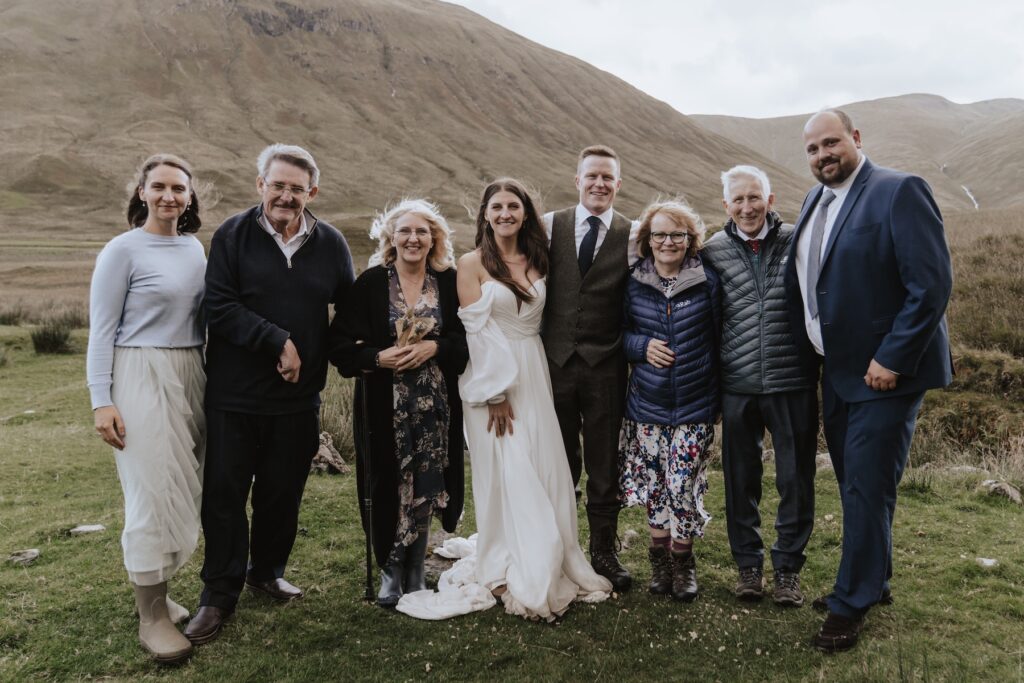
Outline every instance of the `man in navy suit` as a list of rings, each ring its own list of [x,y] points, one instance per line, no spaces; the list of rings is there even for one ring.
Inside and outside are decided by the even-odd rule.
[[[843,512],[842,554],[833,591],[823,600],[829,612],[812,644],[830,653],[854,646],[870,606],[889,599],[892,554],[891,532],[898,485],[907,460],[917,414],[926,390],[950,384],[952,372],[945,312],[952,285],[952,269],[940,214],[927,183],[918,177],[873,165],[861,152],[861,135],[845,112],[829,110],[811,116],[802,135],[811,172],[821,183],[808,193],[799,215],[785,275],[794,332],[806,351],[823,357],[822,392],[825,435],[839,485]]]

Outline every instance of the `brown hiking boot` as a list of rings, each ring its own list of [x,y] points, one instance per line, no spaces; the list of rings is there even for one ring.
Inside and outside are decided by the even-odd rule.
[[[695,558],[692,552],[672,553],[673,566],[672,589],[672,595],[673,599],[685,602],[691,602],[697,597],[699,589],[697,579]]]
[[[738,579],[734,589],[734,594],[736,598],[746,601],[758,601],[762,599],[764,595],[763,574],[762,568],[757,566],[739,568]]]
[[[652,569],[652,577],[649,586],[649,592],[656,595],[666,595],[672,592],[673,576],[673,561],[669,549],[663,546],[651,546],[648,550],[649,557]]]
[[[782,606],[799,607],[803,605],[804,601],[804,595],[801,591],[799,573],[782,570],[775,570],[774,574],[773,599],[775,603]]]

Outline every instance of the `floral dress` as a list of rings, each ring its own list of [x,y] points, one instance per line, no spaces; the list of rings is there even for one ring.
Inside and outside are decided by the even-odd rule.
[[[415,369],[393,375],[393,423],[396,456],[399,461],[399,514],[392,559],[406,546],[414,542],[421,531],[425,533],[434,510],[447,506],[448,495],[445,489],[443,472],[448,463],[448,428],[450,419],[446,383],[435,357]],[[434,319],[433,331],[441,330],[442,320],[437,279],[428,271],[413,313],[417,317]],[[408,309],[396,270],[389,269],[389,324],[393,335],[397,338],[396,322],[407,314]]]
[[[620,500],[625,507],[642,505],[646,507],[649,527],[670,531],[672,538],[681,541],[703,536],[706,523],[711,519],[704,506],[703,499],[707,489],[707,454],[714,437],[714,424],[656,425],[625,419],[620,433],[619,448],[619,482]],[[676,278],[660,278],[660,285],[667,294],[674,286]]]

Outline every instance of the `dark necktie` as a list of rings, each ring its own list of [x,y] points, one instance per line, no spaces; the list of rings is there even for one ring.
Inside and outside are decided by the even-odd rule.
[[[761,239],[751,239],[747,240],[747,244],[755,256],[759,255],[760,250],[762,241]]]
[[[816,288],[820,272],[821,250],[825,225],[829,206],[836,196],[831,190],[826,189],[819,200],[817,213],[812,228],[806,267],[807,308],[812,318],[818,317],[817,293]]]
[[[596,216],[590,216],[587,220],[590,226],[589,230],[581,241],[578,257],[578,261],[581,277],[585,277],[592,264],[594,257],[599,229],[601,225],[601,220]]]

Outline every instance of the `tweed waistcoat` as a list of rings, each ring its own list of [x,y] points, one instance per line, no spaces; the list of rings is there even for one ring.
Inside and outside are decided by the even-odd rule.
[[[586,276],[580,277],[575,240],[575,206],[553,213],[547,294],[542,335],[548,359],[561,367],[576,352],[591,368],[620,350],[621,345],[623,301],[628,274],[628,244],[631,222],[620,214],[614,212],[611,224]]]

